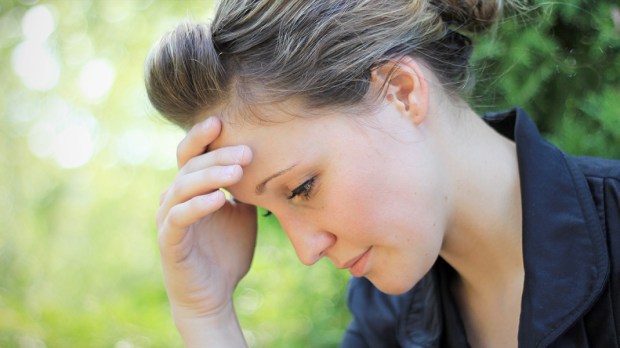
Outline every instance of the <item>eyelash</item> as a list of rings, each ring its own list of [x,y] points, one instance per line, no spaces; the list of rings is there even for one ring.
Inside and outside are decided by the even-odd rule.
[[[316,179],[316,177],[312,177],[297,187],[297,188],[293,189],[287,198],[290,200],[294,199],[296,197],[300,197],[304,199],[309,199],[312,193]]]

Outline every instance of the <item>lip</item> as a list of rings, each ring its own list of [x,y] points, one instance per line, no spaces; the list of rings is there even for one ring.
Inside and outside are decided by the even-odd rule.
[[[372,247],[370,247],[363,253],[351,260],[346,263],[344,268],[348,268],[350,273],[355,277],[359,277],[363,276],[366,272],[368,261]]]

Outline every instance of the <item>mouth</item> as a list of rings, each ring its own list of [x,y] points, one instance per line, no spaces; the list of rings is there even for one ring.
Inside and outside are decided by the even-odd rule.
[[[344,264],[341,268],[344,269],[348,269],[351,274],[356,277],[360,277],[364,275],[366,271],[368,261],[372,247],[369,247],[366,251],[350,260]]]

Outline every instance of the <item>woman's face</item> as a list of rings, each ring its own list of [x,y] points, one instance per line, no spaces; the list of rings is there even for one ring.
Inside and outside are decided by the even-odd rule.
[[[269,116],[277,123],[261,125],[224,122],[221,135],[212,146],[213,148],[244,144],[252,148],[253,162],[245,168],[242,181],[227,189],[240,201],[266,208],[277,217],[302,263],[312,265],[322,257],[327,257],[339,268],[348,268],[353,275],[366,277],[383,292],[396,294],[409,290],[430,268],[438,256],[448,219],[447,195],[444,183],[444,171],[436,153],[433,138],[423,124],[416,126],[387,103],[377,111],[367,115],[345,115],[338,112],[327,112],[321,116],[293,117],[277,112]]]

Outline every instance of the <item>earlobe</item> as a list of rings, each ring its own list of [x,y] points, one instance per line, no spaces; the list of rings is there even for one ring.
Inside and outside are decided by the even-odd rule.
[[[385,64],[379,67],[372,72],[372,76],[373,82],[384,88],[383,94],[386,102],[392,105],[405,117],[411,120],[416,126],[422,123],[426,118],[428,111],[428,93],[426,81],[422,70],[415,60],[409,57],[403,57],[397,61],[393,61]]]

